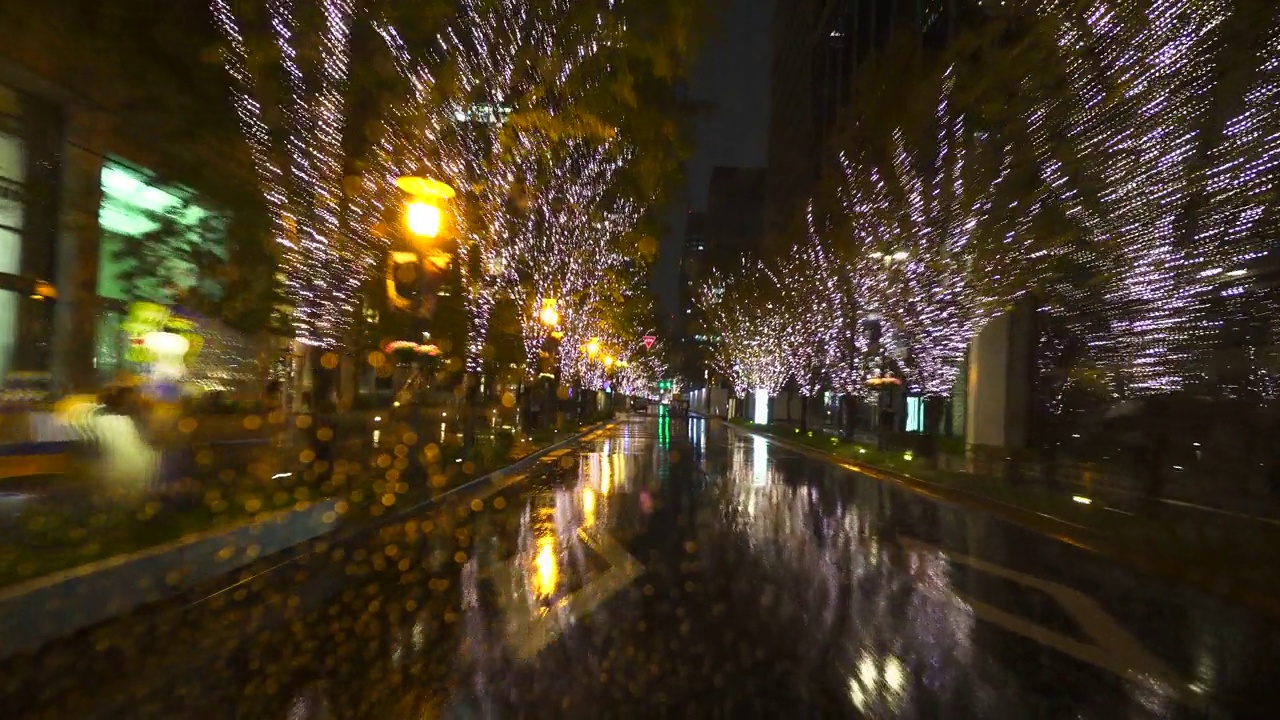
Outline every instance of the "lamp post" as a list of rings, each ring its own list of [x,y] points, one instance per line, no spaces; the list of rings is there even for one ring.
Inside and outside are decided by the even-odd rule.
[[[537,380],[545,378],[546,382],[536,383],[542,387],[542,409],[539,414],[546,416],[545,424],[550,424],[557,411],[556,390],[559,383],[558,363],[555,356],[559,349],[559,341],[564,335],[558,330],[561,319],[557,306],[559,302],[553,298],[543,298],[540,307],[534,315],[548,333],[548,337],[544,338],[541,353],[547,357],[547,370],[543,371],[540,360]],[[544,422],[541,417],[535,417],[530,425],[544,426]],[[529,413],[531,415],[535,400],[527,394]]]
[[[426,274],[444,272],[453,258],[436,240],[447,234],[448,218],[448,202],[456,197],[456,191],[446,183],[437,180],[415,176],[404,176],[397,179],[396,186],[406,194],[403,219],[406,232],[412,240],[408,248],[393,249],[389,256],[388,269],[386,281],[388,298],[394,308],[410,312],[416,308],[414,300],[400,295],[396,288],[396,281],[404,279],[398,275],[407,267],[412,267],[411,276],[417,278],[419,272]],[[416,303],[419,314],[430,315],[434,308],[434,299],[425,298]]]
[[[559,326],[560,320],[560,315],[557,308],[557,300],[553,299],[543,299],[541,309],[538,315],[540,322],[550,330],[554,330]]]

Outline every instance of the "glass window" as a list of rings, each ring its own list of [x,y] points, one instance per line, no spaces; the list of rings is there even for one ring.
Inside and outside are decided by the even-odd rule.
[[[907,397],[907,411],[906,432],[924,432],[924,425],[923,398],[919,397]]]
[[[0,272],[15,274],[20,273],[22,243],[21,232],[23,225],[23,188],[25,177],[25,157],[23,143],[19,136],[5,130],[4,125],[0,124]]]
[[[0,273],[18,274],[21,268],[22,232],[24,218],[23,195],[26,167],[24,145],[18,131],[17,115],[18,105],[16,94],[0,86]],[[0,290],[0,382],[4,381],[19,362],[17,351],[20,346],[20,333],[24,324],[20,315],[24,308],[20,293],[9,290]]]
[[[221,234],[209,232],[212,218],[208,210],[190,202],[190,193],[182,188],[162,188],[154,186],[148,173],[114,162],[105,163],[101,175],[102,201],[99,210],[99,224],[102,230],[98,293],[102,297],[118,300],[145,300],[164,303],[173,299],[172,294],[190,288],[198,279],[197,269],[177,246],[187,244],[175,242],[171,252],[159,245],[147,249],[147,256],[155,259],[142,264],[156,269],[146,277],[130,282],[124,275],[130,262],[123,256],[129,243],[161,228],[163,223],[171,222],[197,236],[200,242],[222,242]]]

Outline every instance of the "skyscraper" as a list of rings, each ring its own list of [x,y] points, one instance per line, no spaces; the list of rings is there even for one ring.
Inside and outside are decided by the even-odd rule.
[[[909,29],[931,45],[948,39],[958,5],[966,0],[793,0],[777,4],[774,20],[771,107],[768,156],[768,192],[766,234],[775,237],[797,219],[821,173],[822,162],[852,96],[858,67],[875,51],[884,48],[895,28]]]

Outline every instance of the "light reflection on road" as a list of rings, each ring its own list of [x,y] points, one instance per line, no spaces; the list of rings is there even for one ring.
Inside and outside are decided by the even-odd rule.
[[[117,704],[86,695],[81,707],[119,708],[138,699],[207,696],[247,717],[277,717],[291,708],[320,717],[506,716],[536,708],[561,717],[697,715],[788,716],[881,717],[1047,717],[1178,717],[1183,701],[1134,642],[1118,642],[1128,626],[1093,637],[1109,616],[1068,590],[1059,570],[1014,569],[981,535],[999,536],[1008,530],[787,451],[770,441],[691,418],[631,422],[544,463],[542,474],[503,492],[502,501],[468,502],[410,522],[372,548],[336,549],[307,568],[314,577],[297,586],[292,572],[249,594],[231,615],[199,615],[202,632],[171,626],[184,649],[178,658],[162,643],[138,655],[119,691],[93,690]],[[1201,636],[1187,628],[1194,666],[1183,671],[1208,695],[1241,669],[1231,664],[1241,636]],[[23,688],[50,688],[48,697],[72,703],[78,681],[63,670],[110,663],[76,644],[52,677],[23,677]],[[1027,610],[1036,603],[1063,605],[1076,635]],[[253,620],[272,602],[286,609],[278,627]],[[672,437],[670,452],[660,449],[662,421]],[[214,665],[231,669],[214,680],[202,671]],[[275,716],[246,710],[255,704],[277,708]],[[1187,620],[1173,616],[1168,625],[1189,628]],[[167,717],[205,717],[196,710]],[[137,637],[123,620],[121,634]]]

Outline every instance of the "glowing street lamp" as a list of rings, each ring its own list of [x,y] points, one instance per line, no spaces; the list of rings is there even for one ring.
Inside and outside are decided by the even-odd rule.
[[[443,212],[438,206],[416,199],[406,205],[406,224],[410,232],[416,236],[434,239],[439,236],[443,223]]]
[[[542,302],[542,307],[539,313],[539,318],[543,325],[549,328],[554,328],[558,326],[560,321],[560,316],[556,307],[557,303],[556,299],[544,299]]]
[[[397,179],[397,186],[411,197],[406,204],[406,225],[410,233],[418,237],[433,239],[441,234],[444,224],[444,204],[456,196],[455,190],[446,183],[433,179],[414,176],[405,176]]]
[[[611,368],[615,364],[616,360],[612,355],[606,354],[602,361],[606,368]]]
[[[593,359],[600,353],[601,345],[599,338],[593,338],[583,347],[589,359]]]

